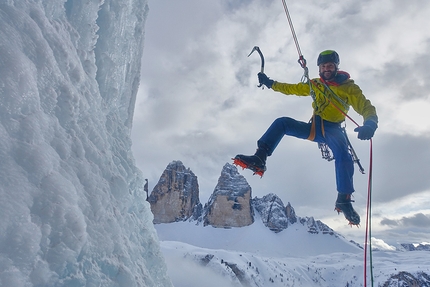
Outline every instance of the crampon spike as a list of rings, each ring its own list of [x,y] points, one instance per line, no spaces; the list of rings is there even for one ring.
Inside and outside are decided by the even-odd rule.
[[[233,164],[239,166],[243,168],[241,169],[244,169],[248,167],[248,165],[239,159],[237,158],[232,158],[233,162]]]
[[[239,166],[243,168],[241,169],[249,169],[254,172],[253,175],[258,175],[261,177],[263,177],[264,173],[264,170],[251,166],[242,161],[241,159],[237,158],[232,158],[233,162],[233,164]]]
[[[350,227],[356,226],[358,229],[360,226],[360,224],[355,224],[347,219],[345,218],[348,222],[348,225],[352,226]],[[341,209],[335,207],[335,209],[333,209],[339,213],[337,214],[343,213]]]

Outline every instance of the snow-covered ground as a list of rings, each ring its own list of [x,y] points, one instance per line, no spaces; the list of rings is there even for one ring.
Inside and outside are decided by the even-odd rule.
[[[360,253],[361,249],[354,244],[342,237],[337,237],[325,234],[311,234],[307,232],[307,227],[299,223],[292,224],[286,229],[278,233],[270,231],[262,222],[259,216],[256,214],[254,223],[248,226],[237,228],[226,229],[209,226],[203,227],[201,223],[197,226],[195,222],[180,222],[165,224],[159,224],[155,225],[160,241],[175,241],[187,243],[198,247],[214,249],[223,249],[233,251],[251,252],[257,255],[264,256],[277,256],[275,257],[288,256],[297,257],[324,254],[336,252]]]
[[[301,257],[267,256],[257,255],[253,252],[231,251],[220,249],[203,248],[176,241],[162,241],[162,248],[168,267],[168,272],[175,287],[222,286],[228,287],[233,286],[328,286],[364,286],[364,260],[363,253],[335,253],[306,256],[306,245],[302,249],[304,253]],[[429,252],[405,252],[373,251],[373,258],[374,286],[382,286],[391,276],[403,271],[415,274],[421,272],[430,273]],[[235,264],[243,273],[243,277],[238,278],[232,268]],[[367,271],[368,285],[370,287],[370,271]]]
[[[326,234],[309,234],[304,226],[299,223],[292,225],[280,233],[274,233],[262,224],[261,219],[257,218],[254,224],[240,228],[222,229],[199,225],[194,222],[181,222],[156,225],[162,248],[168,268],[168,273],[175,287],[222,286],[364,286],[364,250],[351,243],[347,239]],[[373,275],[375,286],[385,283],[391,276],[403,271],[415,274],[422,272],[430,274],[429,252],[425,251],[420,252],[378,251],[372,251]],[[370,287],[371,269],[367,268],[367,283]],[[370,267],[370,254],[367,254],[367,266]]]

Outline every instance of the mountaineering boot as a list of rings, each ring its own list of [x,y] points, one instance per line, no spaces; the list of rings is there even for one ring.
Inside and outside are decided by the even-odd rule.
[[[251,156],[241,155],[242,154],[236,155],[234,159],[233,157],[234,164],[240,166],[240,167],[252,170],[255,174],[259,175],[262,177],[264,173],[266,170],[266,165],[265,165],[267,157],[267,153],[264,149],[258,148],[255,154]]]
[[[357,212],[353,209],[351,202],[353,202],[353,200],[351,200],[351,194],[339,193],[335,204],[335,209],[338,213],[342,212],[347,220],[348,220],[350,225],[359,225],[360,221],[360,217]]]

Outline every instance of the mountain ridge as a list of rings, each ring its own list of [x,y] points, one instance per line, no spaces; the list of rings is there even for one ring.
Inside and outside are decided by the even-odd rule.
[[[237,168],[227,163],[221,171],[221,175],[212,195],[203,208],[199,200],[195,200],[196,206],[189,206],[190,210],[199,210],[198,214],[192,212],[188,218],[178,217],[167,223],[156,223],[155,226],[168,267],[169,275],[176,286],[231,286],[286,286],[363,286],[363,249],[358,243],[348,240],[322,222],[311,217],[298,217],[290,201],[285,205],[276,194],[270,193],[260,198],[251,196],[252,190],[244,178],[237,172]],[[426,261],[426,254],[422,252],[417,253],[373,250],[379,261],[374,266],[378,272],[374,277],[381,286],[429,286],[430,265]],[[210,224],[205,218],[210,211],[209,207],[234,211],[229,216],[253,215],[252,223],[241,226],[219,225]],[[157,187],[170,192],[179,192],[182,203],[189,200],[183,194],[198,196],[198,190],[183,190],[173,187],[193,185],[169,180],[162,176],[159,183],[169,182],[169,186]],[[173,177],[191,180],[192,171],[183,167],[181,162],[176,161],[169,164],[167,170],[178,166],[178,171],[189,173],[189,176],[177,175]],[[402,250],[424,250],[423,246],[418,246],[405,244]],[[222,201],[215,200],[218,196],[223,197]],[[218,204],[224,204],[222,208],[214,206]],[[204,278],[200,278],[197,274],[204,274]],[[240,187],[235,189],[236,181]],[[249,200],[249,205],[243,203]],[[170,169],[169,174],[175,173]],[[179,206],[171,202],[173,206]]]
[[[226,228],[243,227],[258,221],[262,222],[267,228],[275,233],[281,232],[289,227],[293,228],[297,223],[307,227],[306,232],[312,234],[325,234],[336,237],[345,238],[340,234],[321,221],[316,219],[312,216],[306,216],[302,217],[298,216],[290,202],[285,205],[282,201],[276,194],[272,193],[267,194],[261,198],[256,197],[252,198],[252,189],[247,182],[234,165],[227,163],[223,166],[218,182],[214,189],[214,191],[207,203],[203,206],[199,198],[199,188],[197,176],[179,160],[174,160],[168,164],[159,181],[152,191],[149,200],[154,216],[153,222],[157,225],[163,223],[169,223],[189,221],[196,225],[203,223],[203,226],[214,226],[218,228]],[[248,209],[241,213],[234,213],[239,217],[244,214],[252,216],[251,223],[240,225],[213,225],[206,219],[214,205],[220,204],[220,202],[216,203],[215,198],[219,195],[224,196],[230,200],[229,207],[234,210],[243,210],[243,203],[238,203],[238,198],[245,196],[249,192],[249,205],[245,204]],[[161,210],[165,211],[168,210],[175,214],[167,221],[161,221],[157,219],[157,212],[161,208],[153,209],[158,200],[164,196],[163,192],[169,194],[169,198],[174,198],[174,200],[181,200],[180,204],[168,200],[162,202]],[[430,244],[423,244],[401,243],[395,247],[397,251],[430,251]],[[350,240],[349,242],[359,248],[363,248],[360,243]],[[180,195],[171,197],[171,192],[180,194]],[[224,200],[222,204],[226,204],[229,200]],[[179,207],[183,209],[181,210],[173,210]],[[238,190],[236,184],[240,182]],[[372,247],[376,250],[380,247]]]
[[[197,177],[190,169],[185,167],[181,161],[172,161],[168,165],[148,198],[154,217],[154,224],[190,221],[203,222],[204,226],[210,225],[214,227],[222,228],[243,227],[253,224],[255,220],[255,213],[259,213],[259,217],[267,228],[276,233],[280,232],[297,223],[307,226],[309,233],[314,234],[322,233],[337,237],[341,236],[324,223],[311,217],[298,217],[289,201],[286,206],[275,193],[270,193],[260,198],[252,198],[252,189],[245,178],[240,175],[235,165],[227,163],[223,166],[218,182],[207,203],[202,207],[199,197],[199,189]]]

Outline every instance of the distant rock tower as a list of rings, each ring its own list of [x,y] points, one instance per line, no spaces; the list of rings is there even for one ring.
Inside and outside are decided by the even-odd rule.
[[[287,210],[284,205],[281,199],[276,195],[271,193],[261,198],[257,197],[253,199],[253,205],[257,211],[261,216],[261,218],[265,226],[276,233],[280,232],[288,227],[288,223],[289,219],[287,215]],[[289,205],[290,215],[292,211],[294,215],[294,209]],[[297,221],[297,219],[294,220]]]
[[[148,199],[151,206],[151,210],[154,215],[153,223],[168,223],[180,221],[184,221],[190,218],[196,219],[202,214],[202,206],[199,200],[199,188],[197,178],[191,170],[186,168],[181,161],[172,161],[167,167],[161,176],[158,182],[151,193]]]
[[[210,225],[214,227],[220,227],[224,228],[233,227],[241,227],[249,225],[254,222],[254,216],[253,209],[251,205],[251,188],[244,177],[238,173],[237,169],[234,165],[227,163],[223,168],[217,185],[207,204],[204,209],[203,221],[205,226]]]

